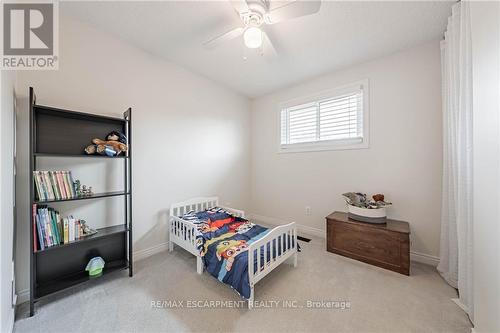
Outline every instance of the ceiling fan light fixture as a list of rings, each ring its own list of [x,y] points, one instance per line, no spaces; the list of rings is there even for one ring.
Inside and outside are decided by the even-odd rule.
[[[253,49],[261,47],[263,40],[263,36],[262,31],[260,28],[256,27],[248,27],[245,31],[243,36],[246,47]]]

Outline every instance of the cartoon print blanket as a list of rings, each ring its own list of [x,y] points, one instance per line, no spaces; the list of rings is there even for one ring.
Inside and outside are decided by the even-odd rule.
[[[196,224],[200,233],[197,239],[197,244],[206,269],[209,273],[220,281],[229,285],[245,298],[250,298],[250,291],[248,265],[248,248],[250,244],[263,237],[269,230],[261,226],[254,224],[243,218],[233,216],[228,212],[221,208],[216,207],[208,210],[196,213],[190,212],[181,217],[182,218]],[[254,272],[256,269],[256,263],[254,263]]]

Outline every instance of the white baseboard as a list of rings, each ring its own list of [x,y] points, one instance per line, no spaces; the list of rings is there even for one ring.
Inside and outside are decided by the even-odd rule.
[[[133,253],[134,262],[141,260],[153,255],[168,250],[168,242],[165,242],[146,249],[140,250]],[[21,304],[28,301],[30,297],[30,293],[29,289],[25,289],[17,292],[17,305]]]
[[[436,267],[439,262],[439,257],[434,256],[414,251],[410,251],[410,260],[413,261],[429,265]],[[270,217],[251,213],[246,215],[248,218],[257,220],[267,224],[274,225],[280,225],[292,222]],[[314,236],[326,239],[326,231],[321,229],[307,226],[299,224],[297,224],[298,231],[305,234]]]
[[[30,291],[29,289],[25,289],[23,290],[17,291],[17,303],[15,304],[19,305],[25,302],[29,301],[30,297]]]
[[[274,225],[280,225],[287,224],[293,221],[287,221],[276,218],[264,216],[262,215],[250,213],[251,214],[247,214],[247,218],[256,220],[267,224]],[[322,238],[326,238],[326,231],[321,229],[303,225],[297,223],[297,227],[298,231],[305,234],[314,236]]]
[[[165,242],[146,249],[141,250],[133,252],[134,262],[138,261],[146,258],[153,255],[167,250],[169,242]]]
[[[410,257],[411,261],[413,261],[429,265],[435,267],[437,267],[439,263],[439,257],[434,256],[417,252],[413,251],[410,251]]]

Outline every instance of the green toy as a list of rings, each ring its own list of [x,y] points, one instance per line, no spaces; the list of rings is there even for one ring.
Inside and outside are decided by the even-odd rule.
[[[98,277],[102,275],[103,269],[105,265],[105,264],[104,260],[100,257],[93,257],[88,263],[85,270],[89,272],[89,277],[93,278],[94,277]]]

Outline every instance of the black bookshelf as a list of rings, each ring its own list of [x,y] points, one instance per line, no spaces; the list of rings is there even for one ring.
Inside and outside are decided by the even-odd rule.
[[[30,184],[30,273],[30,316],[34,315],[35,303],[42,298],[82,284],[91,282],[100,278],[90,278],[84,269],[91,257],[100,256],[107,262],[103,271],[103,276],[128,269],[129,276],[133,276],[132,239],[132,168],[131,107],[124,113],[122,118],[112,117],[67,110],[37,104],[34,89],[29,87],[30,105],[30,174],[32,178]],[[57,245],[40,250],[35,250],[34,244],[32,204],[43,205],[51,203],[87,200],[97,200],[111,197],[123,197],[124,207],[124,219],[123,223],[108,227],[97,229],[97,233],[66,244]],[[36,195],[33,178],[33,171],[37,170],[37,160],[43,158],[54,158],[59,158],[116,159],[117,163],[123,163],[124,171],[123,190],[95,194],[67,199],[53,200],[39,200]],[[114,157],[95,155],[85,155],[83,149],[93,137],[101,138],[111,131],[124,132],[128,139],[128,150],[126,155]],[[88,221],[91,226],[93,221]]]

